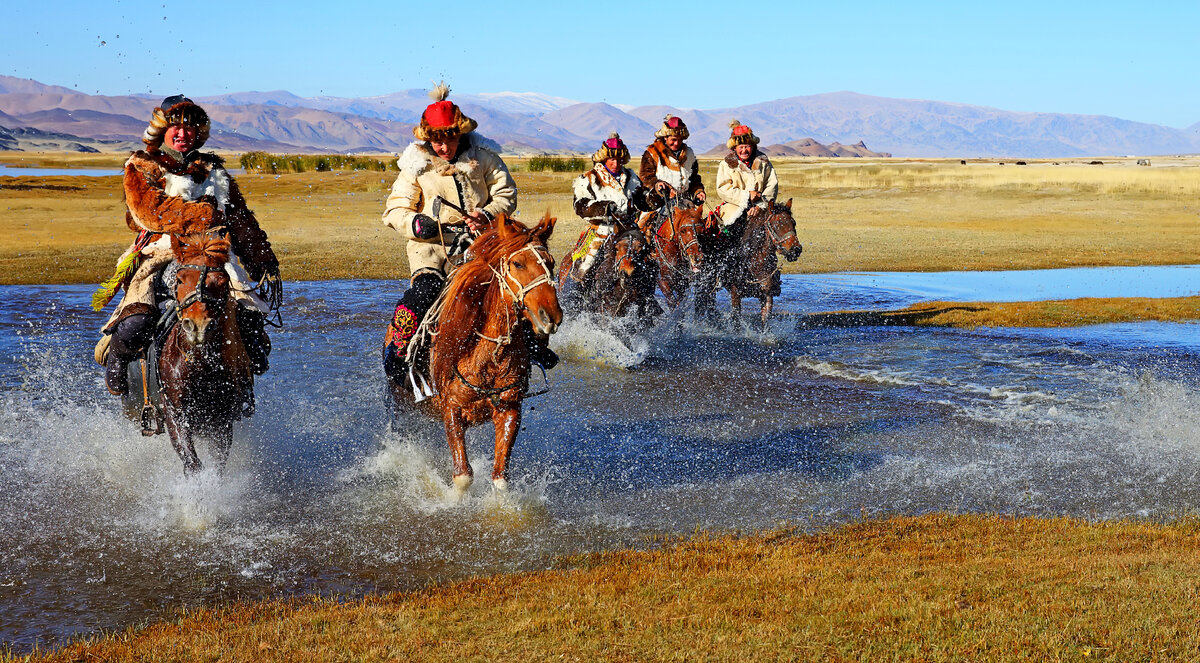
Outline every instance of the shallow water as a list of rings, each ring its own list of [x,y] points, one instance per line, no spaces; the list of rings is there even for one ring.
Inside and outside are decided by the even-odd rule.
[[[39,177],[62,176],[80,176],[93,177],[116,176],[122,173],[120,168],[97,169],[79,168],[47,168],[0,165],[0,177]],[[0,182],[0,187],[4,183]]]
[[[552,392],[529,401],[512,462],[513,490],[501,498],[488,488],[490,430],[476,429],[468,438],[478,482],[459,504],[448,498],[448,460],[439,426],[406,418],[397,433],[388,429],[377,350],[401,283],[357,281],[289,284],[285,329],[273,335],[272,371],[258,384],[258,414],[238,428],[229,471],[184,479],[166,437],[142,438],[105,391],[90,349],[103,316],[88,309],[90,286],[0,287],[0,519],[0,638],[20,650],[75,634],[139,622],[183,606],[294,593],[341,595],[410,588],[472,575],[548,567],[560,554],[644,545],[650,536],[705,528],[749,531],[787,524],[814,527],[870,516],[947,511],[1165,520],[1196,512],[1200,496],[1200,324],[1150,323],[1049,330],[972,330],[881,328],[795,330],[797,314],[809,311],[902,304],[940,286],[936,283],[847,284],[833,275],[787,277],[771,332],[721,331],[670,322],[627,345],[582,319],[568,320],[553,341],[565,363],[551,373]]]

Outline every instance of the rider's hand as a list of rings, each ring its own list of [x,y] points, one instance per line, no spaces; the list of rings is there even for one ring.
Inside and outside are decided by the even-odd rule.
[[[759,201],[762,199],[761,193],[757,191],[751,190],[748,194],[748,198],[751,203]]]
[[[693,195],[697,203],[704,203],[706,199],[706,194],[703,190],[699,190]]]
[[[478,234],[487,229],[491,222],[489,218],[480,210],[474,210],[462,218],[467,224],[469,229],[472,234]]]
[[[660,181],[656,183],[655,188],[656,192],[663,196],[670,197],[674,195],[674,190],[672,186],[665,182]]]

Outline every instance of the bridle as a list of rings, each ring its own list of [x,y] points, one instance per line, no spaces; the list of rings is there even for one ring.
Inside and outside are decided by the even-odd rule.
[[[786,213],[780,211],[776,212],[776,207],[772,202],[766,209],[767,216],[764,221],[764,225],[777,250],[782,250],[782,245],[788,238],[797,239],[797,235],[794,227],[781,235],[773,227],[772,221]]]
[[[693,219],[685,225],[675,228],[675,210],[681,208],[685,210],[694,209],[694,205],[680,204],[678,197],[668,199],[659,213],[666,215],[666,222],[672,225],[673,234],[683,254],[687,259],[690,266],[696,268],[696,264],[688,251],[695,246],[699,251],[699,229],[697,228],[698,220]],[[657,252],[662,256],[659,234],[656,230],[651,234]],[[692,240],[685,240],[680,231],[685,227],[690,228],[692,232]],[[677,274],[683,275],[687,273],[677,268],[667,260],[668,268]]]
[[[177,310],[181,311],[198,302],[211,305],[220,305],[226,300],[209,294],[204,290],[208,275],[213,272],[225,272],[220,268],[213,268],[207,265],[179,264],[176,270],[193,270],[202,272],[195,288],[177,303]],[[177,272],[176,277],[177,287],[181,280]]]
[[[502,262],[499,270],[489,265],[495,275],[499,278],[499,282],[502,289],[513,301],[514,309],[518,314],[528,309],[523,301],[530,291],[543,284],[555,284],[550,268],[542,257],[542,251],[549,252],[544,245],[529,243],[510,254]],[[524,251],[532,252],[543,272],[542,274],[525,285],[512,276],[509,265],[512,258]],[[509,281],[515,284],[517,289],[515,290],[509,285]]]

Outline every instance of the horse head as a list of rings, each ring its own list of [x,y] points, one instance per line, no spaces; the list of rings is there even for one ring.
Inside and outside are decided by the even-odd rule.
[[[185,344],[194,347],[203,346],[210,323],[223,314],[230,294],[230,279],[224,268],[229,259],[230,243],[227,239],[206,235],[172,236],[171,245],[179,265],[176,275],[175,292],[179,322]]]
[[[639,272],[651,268],[650,261],[651,248],[644,235],[636,229],[626,231],[618,236],[613,246],[613,261],[616,270],[621,278],[631,278]]]
[[[499,268],[493,267],[500,280],[501,288],[508,303],[528,320],[537,334],[553,334],[562,322],[563,313],[559,303],[553,272],[555,262],[546,245],[553,231],[556,219],[547,213],[536,227],[531,229],[516,221],[503,216],[497,218],[495,229],[500,254],[488,263],[494,265],[498,260]]]
[[[681,205],[674,206],[671,222],[680,247],[687,258],[693,272],[699,272],[703,260],[703,255],[699,243],[699,236],[701,232],[704,211],[701,206]]]
[[[776,250],[782,253],[787,261],[792,262],[798,259],[802,251],[802,247],[797,237],[795,221],[791,211],[792,199],[788,198],[787,203],[779,204],[772,202],[768,203],[764,225],[773,243]]]

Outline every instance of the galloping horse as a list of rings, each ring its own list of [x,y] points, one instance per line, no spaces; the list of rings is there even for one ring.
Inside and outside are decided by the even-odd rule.
[[[702,230],[703,208],[683,198],[671,198],[659,212],[649,218],[645,223],[652,223],[658,227],[645,229],[652,240],[659,265],[659,285],[670,307],[674,310],[682,302],[691,283],[700,272],[704,257],[699,242],[699,236]]]
[[[603,246],[595,265],[586,274],[582,283],[576,285],[569,277],[574,264],[571,253],[567,254],[559,268],[559,290],[564,304],[575,309],[594,312],[612,318],[624,317],[633,311],[639,324],[650,324],[662,311],[654,295],[657,284],[657,267],[652,257],[652,249],[644,234],[636,227],[628,228],[618,225],[616,231]]]
[[[158,367],[165,399],[163,416],[173,446],[183,462],[185,473],[194,473],[203,467],[193,445],[193,434],[209,439],[212,452],[220,469],[224,468],[232,441],[232,423],[246,413],[243,406],[253,382],[249,358],[242,343],[236,319],[236,302],[231,296],[230,278],[224,269],[230,254],[229,240],[205,235],[172,236],[171,243],[178,265],[174,290],[178,322],[171,328],[159,352]]]
[[[465,447],[466,428],[491,420],[495,428],[495,451],[492,481],[495,489],[507,490],[508,458],[520,426],[522,401],[527,391],[531,367],[530,334],[550,335],[563,320],[553,277],[553,260],[546,246],[557,219],[547,216],[533,229],[502,216],[470,246],[473,258],[453,271],[431,314],[436,328],[428,358],[435,394],[417,404],[426,414],[442,418],[451,452],[454,489],[462,496],[474,480]],[[389,380],[392,396],[398,408],[413,404],[414,397],[402,378]]]
[[[782,253],[787,261],[792,262],[799,258],[803,248],[797,238],[795,221],[791,211],[792,199],[784,203],[768,202],[764,205],[757,205],[748,210],[740,243],[726,251],[713,255],[721,285],[729,291],[735,317],[740,317],[742,298],[757,298],[761,301],[760,317],[762,329],[766,331],[773,304],[773,297],[780,293],[781,278],[776,253]]]

